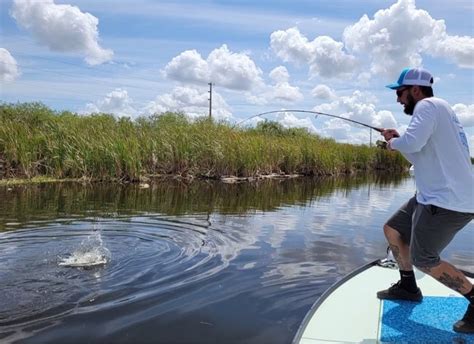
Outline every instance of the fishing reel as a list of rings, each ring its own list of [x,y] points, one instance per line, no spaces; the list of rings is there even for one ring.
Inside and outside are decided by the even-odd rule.
[[[381,140],[377,140],[376,143],[376,147],[380,148],[381,149],[385,149],[386,151],[388,143],[385,141]]]

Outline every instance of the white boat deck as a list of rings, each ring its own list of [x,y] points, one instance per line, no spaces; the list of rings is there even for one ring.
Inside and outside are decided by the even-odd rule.
[[[308,322],[299,342],[303,344],[354,343],[379,343],[381,327],[382,303],[376,296],[376,292],[387,288],[399,279],[399,270],[373,266],[346,281],[331,293],[317,309]],[[415,271],[417,278],[417,283],[425,296],[446,296],[462,297],[421,271]]]

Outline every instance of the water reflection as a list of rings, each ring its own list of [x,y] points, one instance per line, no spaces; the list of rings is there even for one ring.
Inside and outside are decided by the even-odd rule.
[[[0,231],[18,228],[22,223],[67,217],[88,217],[93,216],[112,217],[150,212],[172,215],[195,214],[209,214],[215,212],[223,214],[237,214],[254,213],[258,211],[274,211],[285,206],[309,204],[338,190],[343,196],[355,189],[361,188],[370,195],[370,189],[390,186],[395,187],[403,181],[403,175],[360,175],[340,178],[273,180],[264,180],[252,183],[231,184],[209,181],[196,181],[190,184],[177,181],[168,181],[153,183],[149,189],[142,189],[135,185],[98,184],[86,185],[75,183],[58,183],[23,186],[0,187]]]
[[[0,282],[2,286],[0,297],[0,342],[39,342],[144,343],[289,343],[311,305],[330,285],[355,268],[384,254],[386,245],[381,229],[383,222],[415,191],[412,178],[388,178],[361,176],[353,178],[320,180],[315,179],[269,180],[253,184],[228,185],[219,183],[158,183],[147,189],[130,186],[54,184],[0,190]],[[77,250],[85,240],[99,230],[103,247],[110,251],[110,258],[105,265],[88,269],[60,266],[62,259]],[[473,270],[473,224],[456,238],[445,253],[447,257],[467,270]]]

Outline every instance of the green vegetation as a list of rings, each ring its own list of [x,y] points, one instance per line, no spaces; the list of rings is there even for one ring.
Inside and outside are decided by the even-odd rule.
[[[245,176],[274,173],[314,175],[331,175],[359,170],[369,170],[382,169],[395,171],[404,169],[409,165],[400,154],[363,145],[359,146],[337,143],[331,139],[325,139],[301,129],[287,129],[274,122],[265,122],[254,128],[235,128],[227,123],[203,119],[191,122],[181,113],[168,113],[140,118],[135,121],[125,118],[118,119],[109,114],[98,114],[83,116],[69,112],[56,112],[39,103],[20,103],[16,104],[0,104],[0,178],[31,178],[41,176],[60,179],[69,178],[83,178],[97,180],[139,181],[142,176],[162,174],[216,178],[226,175]]]

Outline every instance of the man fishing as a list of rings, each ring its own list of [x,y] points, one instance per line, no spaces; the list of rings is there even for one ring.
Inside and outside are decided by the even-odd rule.
[[[386,148],[398,151],[413,164],[417,191],[415,196],[402,206],[384,225],[384,233],[399,267],[401,279],[389,288],[377,293],[378,299],[389,299],[414,301],[418,302],[422,300],[422,292],[417,286],[413,268],[414,266],[467,298],[469,304],[464,317],[453,325],[453,331],[465,333],[474,333],[474,293],[473,284],[453,265],[440,259],[440,254],[458,232],[470,222],[474,216],[474,177],[466,135],[456,115],[448,103],[442,99],[434,97],[432,88],[433,78],[429,71],[419,68],[407,68],[402,71],[397,82],[385,86],[396,91],[397,101],[404,106],[404,112],[412,117],[405,133],[401,135],[394,129],[385,129],[382,134],[388,143]]]

